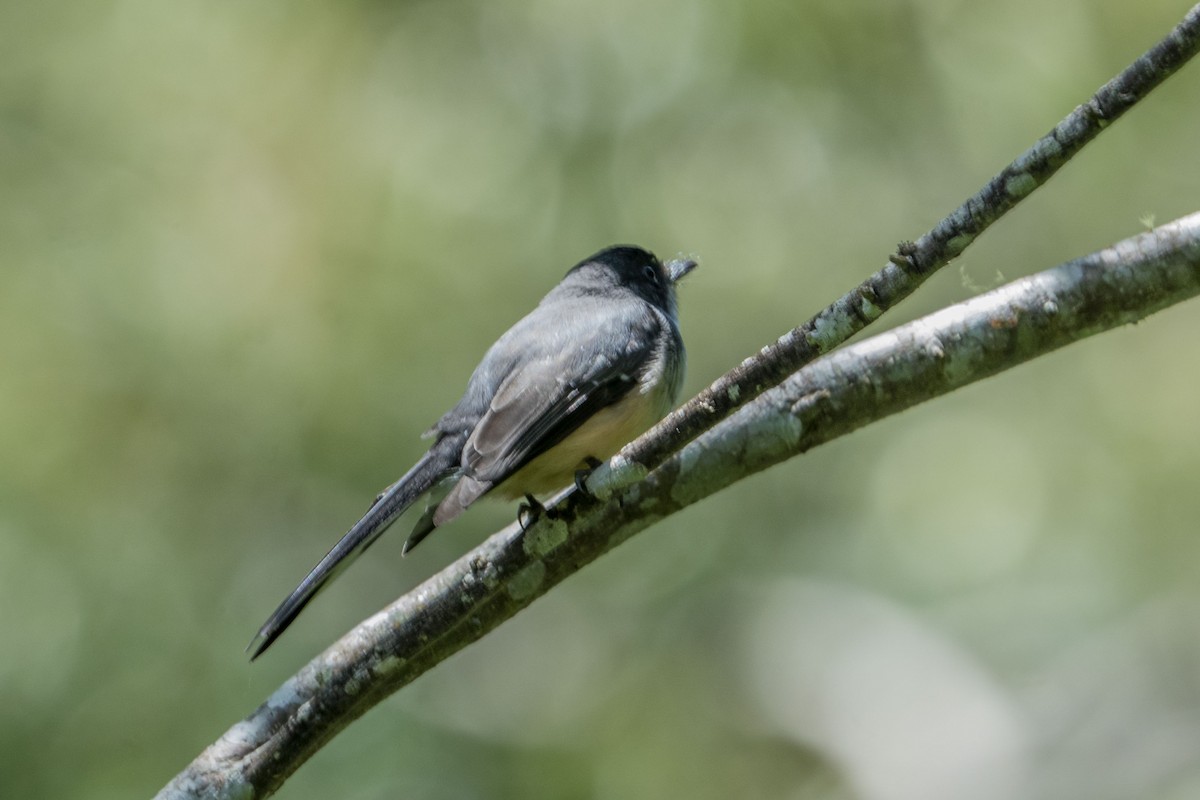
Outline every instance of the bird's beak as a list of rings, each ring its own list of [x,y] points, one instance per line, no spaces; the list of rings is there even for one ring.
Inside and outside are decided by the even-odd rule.
[[[672,284],[676,283],[683,277],[689,273],[698,266],[698,262],[691,259],[677,259],[670,260],[665,266],[669,279]]]

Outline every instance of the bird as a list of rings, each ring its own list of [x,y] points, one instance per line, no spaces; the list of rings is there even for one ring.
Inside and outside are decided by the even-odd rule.
[[[510,500],[525,497],[534,510],[541,508],[534,497],[569,486],[579,472],[599,464],[666,415],[675,405],[686,369],[686,354],[678,319],[676,283],[698,265],[692,258],[676,258],[665,263],[650,252],[632,244],[607,247],[574,265],[534,308],[495,341],[471,375],[462,398],[425,433],[434,442],[413,467],[376,497],[367,511],[331,549],[265,621],[247,647],[254,661],[284,632],[310,601],[371,545],[404,511],[426,496],[425,509],[402,548],[406,554],[434,530],[452,521],[485,494]]]

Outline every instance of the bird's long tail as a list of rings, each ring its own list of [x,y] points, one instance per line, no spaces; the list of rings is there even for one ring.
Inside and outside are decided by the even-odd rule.
[[[251,660],[257,658],[281,635],[319,591],[335,578],[372,544],[397,518],[433,486],[447,471],[449,466],[444,447],[435,446],[407,472],[381,495],[362,518],[339,540],[265,622],[247,648],[252,651]]]

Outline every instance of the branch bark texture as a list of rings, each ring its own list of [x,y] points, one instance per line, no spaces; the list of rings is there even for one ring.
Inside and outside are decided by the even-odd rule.
[[[645,476],[677,450],[741,406],[801,367],[847,340],[917,289],[925,280],[967,248],[984,231],[1046,181],[1090,141],[1200,51],[1200,5],[1194,6],[1174,30],[1076,109],[916,242],[903,244],[887,264],[853,290],[730,371],[592,473],[587,484],[589,491],[602,497]]]
[[[263,705],[209,747],[159,794],[159,798],[255,798],[269,795],[318,748],[368,709],[436,664],[499,625],[569,575],[640,530],[742,478],[876,420],[1104,330],[1137,321],[1158,310],[1200,294],[1200,214],[1195,214],[1091,255],[1016,282],[842,350],[804,368],[699,437],[640,482],[603,500],[576,492],[524,530],[512,524],[384,610],[359,625],[284,684]]]
[[[702,435],[652,473],[646,484],[669,483],[674,501],[685,506],[747,476],[870,423],[1105,330],[1138,321],[1163,308],[1200,294],[1200,213],[1196,213],[1093,254],[1028,277],[837,352],[812,363]]]

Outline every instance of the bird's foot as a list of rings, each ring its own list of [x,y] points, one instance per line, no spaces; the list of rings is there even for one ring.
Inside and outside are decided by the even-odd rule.
[[[546,513],[546,508],[531,494],[527,493],[525,496],[525,502],[520,505],[518,509],[517,521],[523,531],[527,530],[542,514]]]
[[[604,462],[592,456],[588,456],[584,460],[586,467],[575,471],[574,482],[576,489],[585,495],[590,497],[591,495],[587,488],[586,483],[587,479],[593,471]]]

